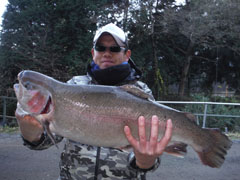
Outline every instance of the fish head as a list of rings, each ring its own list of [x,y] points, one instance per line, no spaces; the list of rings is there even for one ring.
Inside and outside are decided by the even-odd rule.
[[[50,91],[49,91],[43,86],[35,81],[33,81],[33,79],[38,77],[33,77],[29,78],[28,76],[32,74],[30,73],[31,74],[24,72],[26,71],[23,71],[18,74],[18,79],[19,83],[18,84],[14,84],[14,90],[19,103],[22,109],[26,112],[30,114],[36,115],[49,113],[53,107],[52,106],[52,97]]]

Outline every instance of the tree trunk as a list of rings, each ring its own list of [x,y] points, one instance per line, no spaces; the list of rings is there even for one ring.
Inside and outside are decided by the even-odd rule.
[[[153,61],[152,60],[153,64],[152,62],[153,66],[153,73],[154,85],[153,89],[154,87],[154,92],[153,90],[156,99],[160,98],[159,97],[160,86],[158,76],[158,62],[157,57],[156,46],[154,40],[154,36],[152,33],[151,37],[152,45]]]
[[[129,4],[129,0],[125,0],[124,16],[123,19],[123,28],[124,32],[126,32],[126,28],[128,27],[126,27],[127,23],[128,13]]]
[[[194,44],[190,41],[186,55],[186,59],[184,63],[184,66],[182,72],[181,79],[179,87],[178,93],[180,97],[183,97],[185,92],[185,84],[186,86],[189,70],[189,69],[192,57],[193,45]]]
[[[154,82],[153,87],[153,91],[155,99],[159,99],[161,94],[164,94],[164,85],[162,77],[160,71],[158,67],[158,63],[157,48],[156,44],[155,29],[155,22],[156,20],[152,13],[153,11],[151,11],[151,16],[150,14],[152,26],[151,27],[151,39],[152,47],[153,59],[152,63],[153,69],[153,78]],[[157,0],[155,9],[156,8],[158,7],[159,1]],[[154,6],[155,5],[151,4],[153,10]]]

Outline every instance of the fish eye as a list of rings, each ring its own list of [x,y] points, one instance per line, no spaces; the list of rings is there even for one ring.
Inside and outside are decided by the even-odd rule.
[[[33,88],[32,84],[31,83],[27,81],[27,82],[24,83],[24,87],[28,90],[32,90]]]

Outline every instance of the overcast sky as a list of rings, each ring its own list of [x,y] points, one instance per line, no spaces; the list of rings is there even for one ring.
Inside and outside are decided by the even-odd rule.
[[[8,2],[8,0],[1,0],[0,7],[0,30],[1,28],[2,20],[2,16],[6,8],[6,6]]]

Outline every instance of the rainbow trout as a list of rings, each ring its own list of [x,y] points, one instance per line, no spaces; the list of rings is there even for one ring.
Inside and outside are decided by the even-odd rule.
[[[21,111],[32,116],[42,123],[50,136],[52,136],[52,132],[75,141],[96,146],[116,148],[130,146],[124,134],[124,126],[129,126],[134,137],[138,138],[138,117],[142,115],[146,118],[146,134],[149,138],[151,127],[151,117],[156,114],[159,119],[159,139],[163,136],[167,119],[171,119],[173,124],[173,133],[171,141],[169,145],[165,150],[166,152],[178,155],[186,151],[186,145],[190,145],[198,154],[203,164],[213,167],[219,167],[223,164],[227,150],[231,148],[232,143],[228,138],[218,130],[214,129],[202,129],[191,119],[189,115],[155,102],[152,97],[133,85],[113,86],[91,85],[72,85],[60,82],[50,77],[37,72],[27,70],[20,72],[18,76],[19,84],[14,85],[15,92],[18,100],[18,106],[17,111]]]

